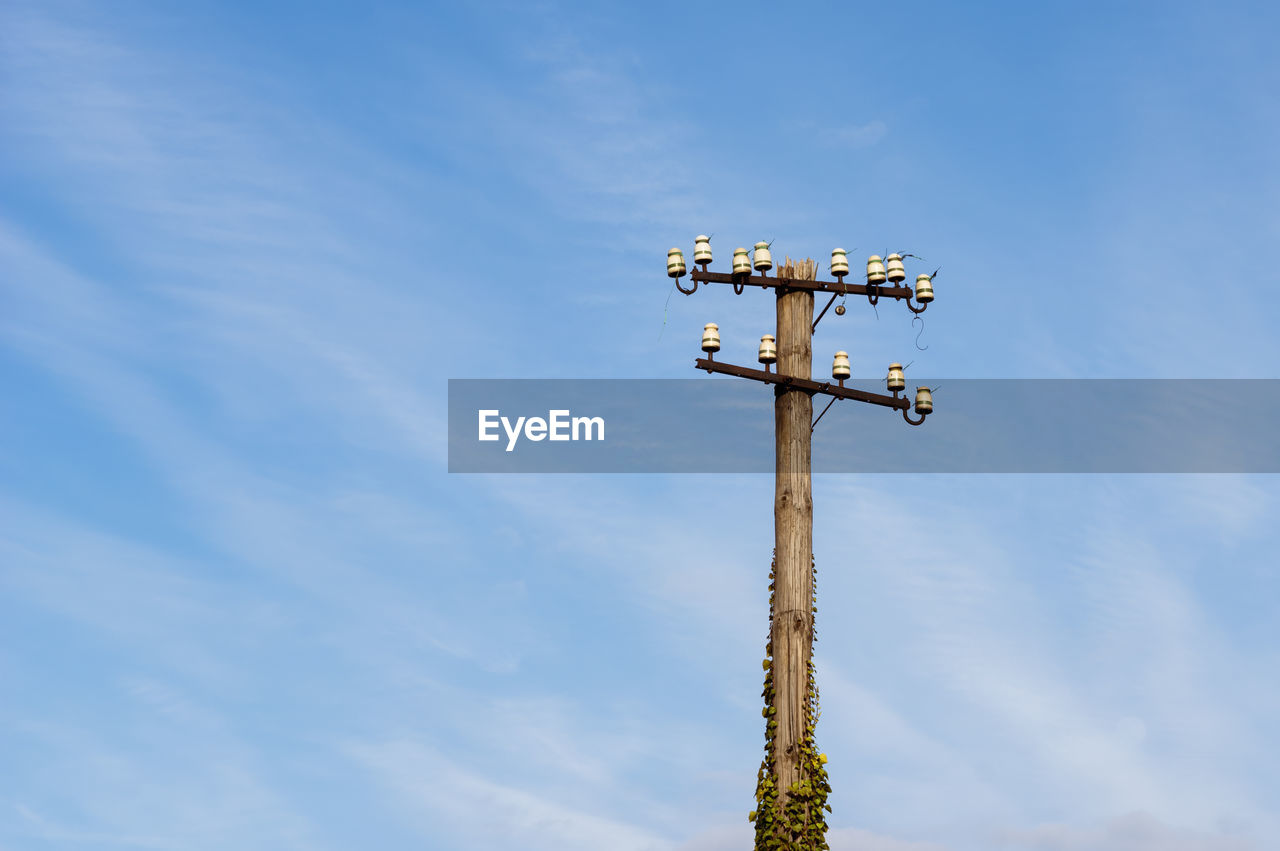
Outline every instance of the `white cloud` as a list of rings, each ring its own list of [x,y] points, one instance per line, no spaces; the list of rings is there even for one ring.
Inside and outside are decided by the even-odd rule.
[[[925,842],[899,839],[856,828],[839,828],[829,830],[827,837],[831,851],[947,851],[946,846]],[[674,851],[737,851],[753,846],[754,827],[744,821],[744,826],[724,826],[708,830],[678,846]]]
[[[1146,813],[1136,812],[1115,818],[1098,827],[1083,827],[1058,824],[1041,825],[1033,828],[1005,831],[996,839],[1000,846],[1021,851],[1251,851],[1262,847],[1248,838],[1218,833],[1210,833],[1176,828],[1163,823]]]
[[[853,828],[844,828],[831,831],[828,838],[831,851],[946,851],[946,846],[930,842],[903,840]]]
[[[873,146],[886,136],[888,129],[887,125],[881,120],[873,120],[864,124],[841,127],[831,130],[828,137],[829,142],[855,148],[860,148]]]
[[[613,819],[598,815],[588,806],[495,781],[443,757],[423,745],[405,741],[390,741],[378,744],[353,746],[350,754],[399,797],[405,817],[417,823],[424,836],[437,837],[442,825],[468,838],[468,847],[479,851],[486,848],[566,849],[636,851],[664,851],[670,847],[669,841],[636,821]]]

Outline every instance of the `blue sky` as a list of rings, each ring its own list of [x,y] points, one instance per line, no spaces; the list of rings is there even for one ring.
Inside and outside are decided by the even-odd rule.
[[[445,381],[451,377],[689,377],[702,323],[719,322],[726,352],[749,347],[773,322],[768,298],[717,291],[670,298],[664,252],[711,232],[719,254],[767,238],[781,257],[911,250],[943,267],[919,352],[905,311],[856,308],[819,329],[815,349],[850,351],[855,376],[879,376],[892,359],[939,377],[1277,377],[1275,257],[1280,228],[1280,67],[1273,58],[1277,14],[1263,4],[632,4],[90,4],[10,0],[0,13],[0,849],[592,849],[710,851],[744,847],[763,734],[759,715],[772,485],[764,476],[449,476],[445,470]],[[1236,851],[1280,846],[1280,604],[1273,476],[821,476],[815,479],[821,745],[830,757],[835,851]]]

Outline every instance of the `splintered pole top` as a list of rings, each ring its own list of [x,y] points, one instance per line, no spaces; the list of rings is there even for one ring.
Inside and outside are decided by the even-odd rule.
[[[776,273],[777,277],[799,280],[816,280],[817,263],[811,259],[796,260],[786,257],[784,261],[778,268]]]

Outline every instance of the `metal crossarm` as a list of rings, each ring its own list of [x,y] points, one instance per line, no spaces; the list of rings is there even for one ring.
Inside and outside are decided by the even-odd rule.
[[[829,382],[820,382],[809,379],[735,365],[698,357],[695,362],[696,368],[712,373],[718,373],[755,380],[792,389],[798,389],[811,394],[825,394],[836,398],[860,401],[905,411],[910,408],[910,401],[904,396],[878,394]]]

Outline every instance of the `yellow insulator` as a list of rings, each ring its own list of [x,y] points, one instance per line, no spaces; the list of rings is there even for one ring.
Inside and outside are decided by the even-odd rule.
[[[915,402],[915,411],[920,414],[930,414],[933,410],[933,404],[930,388],[920,387],[917,391]]]
[[[917,276],[915,288],[915,297],[917,301],[923,304],[934,300],[934,294],[931,282],[931,276],[922,274]]]
[[[891,283],[900,283],[906,279],[906,274],[902,256],[896,253],[888,255],[886,259],[887,263],[887,280]]]
[[[678,248],[671,248],[668,253],[667,270],[668,277],[678,278],[684,275],[686,270],[685,263],[682,251]]]
[[[884,284],[886,280],[885,266],[880,256],[876,255],[872,255],[868,260],[866,270],[867,283],[871,285],[877,285]]]
[[[772,268],[773,265],[768,242],[757,242],[754,247],[753,266],[756,271],[766,271]]]
[[[707,323],[704,327],[701,347],[703,351],[708,352],[720,351],[720,337],[717,323]]]
[[[733,260],[733,275],[750,275],[751,271],[751,267],[748,250],[742,247],[734,249]]]
[[[903,366],[899,363],[892,363],[889,367],[887,378],[887,388],[893,392],[902,391],[905,387],[905,379]]]
[[[710,264],[712,261],[712,253],[710,245],[710,238],[705,235],[698,235],[695,240],[694,261],[697,264]]]
[[[776,362],[777,358],[777,352],[775,339],[773,335],[762,335],[758,355],[759,362],[767,364]]]
[[[832,369],[832,377],[838,379],[848,379],[851,375],[851,366],[847,352],[843,351],[838,351],[834,357]]]
[[[834,276],[841,277],[848,274],[849,269],[848,265],[847,252],[841,248],[837,248],[832,250],[831,259],[831,271]]]

